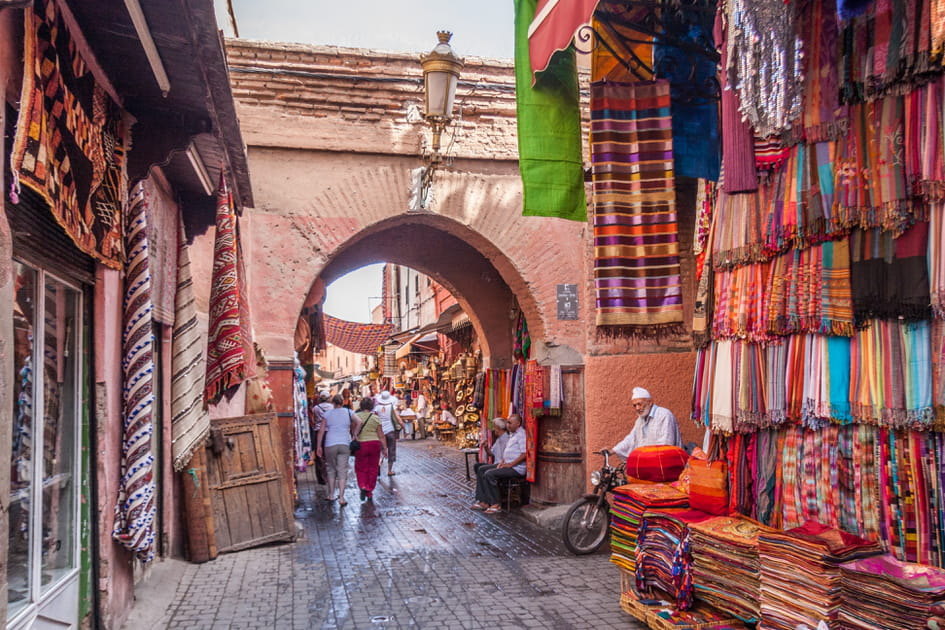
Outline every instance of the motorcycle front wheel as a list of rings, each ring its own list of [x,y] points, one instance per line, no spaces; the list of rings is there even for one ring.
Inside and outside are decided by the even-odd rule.
[[[577,555],[583,555],[592,553],[598,550],[606,538],[609,530],[609,505],[606,500],[601,500],[595,496],[588,496],[580,499],[570,506],[566,514],[562,527],[562,536],[565,546],[573,553]]]

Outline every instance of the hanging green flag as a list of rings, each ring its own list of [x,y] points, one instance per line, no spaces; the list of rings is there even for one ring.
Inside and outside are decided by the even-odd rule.
[[[535,14],[536,0],[515,0],[515,56],[519,166],[524,188],[523,215],[556,217],[585,222],[587,218],[583,171],[581,123],[575,54],[573,48],[556,52],[547,69],[540,74],[534,87],[529,57],[528,28]]]

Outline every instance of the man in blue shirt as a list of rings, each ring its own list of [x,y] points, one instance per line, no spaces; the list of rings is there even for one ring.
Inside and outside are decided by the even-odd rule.
[[[477,502],[471,508],[492,514],[501,511],[499,500],[498,480],[503,479],[519,479],[524,478],[526,470],[525,458],[526,454],[526,440],[521,418],[518,414],[510,414],[507,424],[509,438],[501,458],[494,467],[477,476],[476,495]]]

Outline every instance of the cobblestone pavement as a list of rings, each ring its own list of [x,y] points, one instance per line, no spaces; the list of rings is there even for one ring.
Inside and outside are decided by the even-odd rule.
[[[373,503],[359,503],[352,462],[345,509],[324,500],[324,488],[316,485],[310,472],[302,477],[296,516],[305,528],[305,536],[295,543],[275,545],[222,555],[207,564],[186,564],[173,602],[165,613],[162,628],[379,629],[383,628],[494,629],[547,628],[551,629],[643,628],[619,608],[619,574],[605,552],[578,558],[566,552],[556,531],[544,530],[514,512],[489,515],[471,510],[473,483],[466,480],[462,454],[431,439],[399,442],[395,476],[381,478]]]

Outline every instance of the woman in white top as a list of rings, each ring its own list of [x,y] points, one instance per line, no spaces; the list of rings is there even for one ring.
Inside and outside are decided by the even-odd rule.
[[[348,466],[348,459],[350,455],[350,443],[359,433],[361,421],[352,411],[344,406],[344,398],[340,395],[334,395],[331,400],[333,408],[324,413],[324,419],[318,433],[318,441],[317,456],[322,457],[324,448],[324,458],[326,462],[327,497],[329,501],[333,501],[335,497],[335,488],[338,490],[339,506],[347,505],[344,495],[347,478]]]
[[[374,412],[381,420],[382,429],[385,435],[388,454],[388,476],[394,476],[393,465],[396,459],[396,453],[397,437],[399,432],[402,427],[402,422],[396,410],[397,400],[389,391],[385,390],[376,398],[376,403],[374,408]]]

